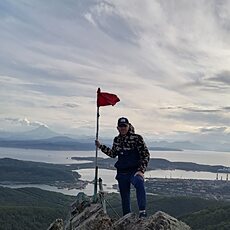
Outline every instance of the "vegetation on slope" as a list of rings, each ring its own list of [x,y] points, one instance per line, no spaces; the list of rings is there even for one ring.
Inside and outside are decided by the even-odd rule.
[[[15,230],[13,229],[22,230],[36,230],[47,229],[50,224],[57,218],[66,218],[69,210],[69,205],[74,201],[74,197],[64,195],[60,193],[50,192],[46,191],[36,188],[30,188],[12,189],[8,188],[0,187],[0,230]]]

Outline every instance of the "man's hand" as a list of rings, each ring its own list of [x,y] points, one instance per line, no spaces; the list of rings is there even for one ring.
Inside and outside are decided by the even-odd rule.
[[[98,140],[95,140],[95,145],[99,148],[101,144]]]
[[[134,176],[137,176],[138,175],[142,177],[143,179],[144,177],[144,173],[140,172],[142,171],[137,171]]]

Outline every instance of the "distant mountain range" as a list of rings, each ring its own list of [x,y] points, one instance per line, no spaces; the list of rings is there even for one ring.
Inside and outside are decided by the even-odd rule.
[[[34,149],[55,150],[70,150],[68,151],[74,150],[78,151],[79,150],[83,150],[87,151],[96,149],[95,148],[94,142],[90,143],[82,143],[77,140],[72,139],[68,137],[56,136],[58,137],[47,138],[49,139],[29,140],[0,140],[0,147],[18,148],[29,149]]]
[[[22,148],[29,149],[36,149],[59,150],[94,150],[95,148],[94,142],[95,138],[91,136],[84,136],[62,135],[51,130],[45,126],[40,126],[40,127],[26,132],[14,133],[10,132],[0,131],[0,147]],[[194,150],[201,150],[224,151],[230,151],[230,144],[221,145],[216,147],[207,143],[195,143],[188,141],[176,141],[172,142],[164,141],[148,141],[147,144],[150,150],[161,151],[171,151]],[[108,145],[112,145],[112,138],[110,139],[103,139],[102,142]]]
[[[189,141],[177,141],[173,142],[161,141],[153,141],[155,142],[150,142],[150,146],[157,146],[166,148],[179,149],[186,149],[197,150],[201,150],[205,149],[205,147],[197,144],[195,144]]]
[[[64,136],[58,136],[46,139],[30,140],[18,140],[0,139],[0,147],[18,148],[29,149],[34,149],[55,150],[70,150],[68,151],[74,150],[79,151],[81,150],[86,151],[95,150],[95,146],[94,141],[82,142],[78,140]],[[152,150],[163,151],[182,151],[181,149],[162,147],[151,147],[148,149]]]
[[[0,139],[5,140],[34,140],[45,139],[55,137],[61,135],[55,132],[54,132],[45,126],[39,126],[38,128],[28,131],[24,132],[12,133],[10,132],[0,131]]]

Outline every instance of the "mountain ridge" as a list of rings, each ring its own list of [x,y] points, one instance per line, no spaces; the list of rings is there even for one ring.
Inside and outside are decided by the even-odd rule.
[[[0,147],[6,147],[32,149],[60,150],[95,150],[94,142],[95,138],[92,136],[64,134],[61,134],[53,131],[49,128],[43,125],[42,125],[37,128],[24,132],[20,132],[14,133],[0,130]],[[188,140],[174,141],[152,141],[148,139],[146,142],[150,150],[163,151],[172,151],[191,150],[214,151],[220,151],[229,152],[230,148],[230,144],[226,143],[215,147],[212,143],[208,143],[194,142]],[[101,138],[102,142],[107,145],[111,145],[112,141],[112,136],[111,139],[107,138]],[[68,144],[75,143],[75,147],[66,146],[66,142]],[[42,146],[43,141],[46,145],[47,146]],[[60,143],[55,147],[54,145],[55,143]],[[41,144],[38,147],[38,141]],[[50,143],[50,147],[46,144]],[[76,147],[76,144],[81,145]],[[37,143],[33,143],[34,140]]]

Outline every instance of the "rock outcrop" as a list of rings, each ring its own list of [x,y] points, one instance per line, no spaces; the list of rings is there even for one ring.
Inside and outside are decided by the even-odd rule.
[[[64,224],[62,219],[56,219],[49,227],[47,230],[63,230],[64,228]]]
[[[135,213],[130,213],[126,215],[115,221],[111,219],[108,215],[104,213],[102,205],[100,203],[94,204],[88,202],[89,198],[83,194],[80,194],[77,198],[76,202],[72,205],[71,217],[66,224],[64,228],[59,219],[50,226],[49,230],[130,230],[128,229],[137,230],[192,230],[189,226],[173,217],[163,212],[159,211],[153,215],[146,218],[139,218]]]
[[[138,230],[190,230],[190,227],[186,225],[186,224],[167,214],[163,212],[160,211],[149,217],[144,219],[140,219],[133,213],[128,214],[123,217],[117,221],[113,223],[112,227],[114,227],[111,229],[118,230],[123,230],[127,229]]]

